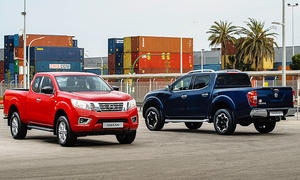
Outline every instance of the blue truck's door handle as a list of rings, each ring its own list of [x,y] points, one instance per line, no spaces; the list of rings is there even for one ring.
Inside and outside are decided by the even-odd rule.
[[[183,94],[185,95],[181,95],[182,100],[183,99],[186,99],[187,97],[187,95]]]
[[[204,93],[200,95],[203,97],[208,97],[209,93]]]

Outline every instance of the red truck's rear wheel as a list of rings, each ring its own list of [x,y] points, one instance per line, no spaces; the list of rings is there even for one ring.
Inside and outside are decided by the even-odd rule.
[[[58,119],[57,126],[56,131],[57,129],[57,139],[59,144],[63,146],[71,146],[75,144],[77,140],[77,138],[73,133],[70,127],[68,120],[66,116],[60,116]]]
[[[18,112],[13,112],[10,118],[10,127],[11,133],[14,139],[24,139],[26,137],[27,133],[27,125],[21,121],[20,117]]]

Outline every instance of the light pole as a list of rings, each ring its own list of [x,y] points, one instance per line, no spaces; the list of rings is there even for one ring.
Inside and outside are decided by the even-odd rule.
[[[282,0],[282,23],[276,22],[272,22],[272,24],[279,25],[283,26],[282,27],[282,43],[283,51],[282,68],[282,85],[283,87],[286,86],[286,53],[285,36],[285,0]]]
[[[21,13],[24,17],[24,24],[23,35],[23,39],[24,43],[23,48],[24,52],[23,50],[23,57],[24,61],[23,66],[23,88],[26,89],[26,72],[25,74],[26,66],[25,62],[26,60],[26,0],[24,0],[24,11]]]
[[[38,37],[40,38],[36,38],[32,40],[29,44],[28,48],[28,52],[27,65],[27,87],[30,88],[30,49],[31,45],[34,41],[39,40],[44,38],[46,37]]]
[[[292,8],[292,45],[293,57],[295,53],[294,46],[294,7],[297,7],[298,5],[298,3],[292,4],[288,3],[287,6]]]

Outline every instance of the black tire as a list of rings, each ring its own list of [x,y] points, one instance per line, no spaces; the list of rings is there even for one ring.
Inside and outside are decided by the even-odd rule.
[[[13,112],[10,118],[10,128],[11,134],[14,139],[24,139],[26,137],[27,133],[27,124],[24,123],[23,124],[21,120],[18,112]]]
[[[56,129],[57,139],[58,143],[62,146],[72,146],[76,143],[77,139],[77,136],[74,135],[69,124],[68,120],[66,116],[60,116],[58,119]]]
[[[116,135],[116,137],[119,143],[122,144],[130,144],[135,140],[136,134],[136,130],[132,131],[126,132],[125,133]]]
[[[275,121],[271,121],[269,122],[255,122],[254,124],[255,128],[259,133],[264,134],[269,133],[273,131],[276,125],[276,122]]]
[[[189,129],[193,130],[197,129],[201,127],[203,123],[201,122],[185,122],[185,126]]]
[[[236,128],[236,123],[234,122],[234,118],[231,111],[228,109],[220,109],[216,111],[214,117],[214,127],[216,132],[221,135],[228,135],[233,134]]]
[[[145,122],[148,129],[152,131],[157,131],[162,129],[164,125],[164,123],[165,123],[163,118],[161,112],[154,107],[151,107],[147,109],[145,116]]]

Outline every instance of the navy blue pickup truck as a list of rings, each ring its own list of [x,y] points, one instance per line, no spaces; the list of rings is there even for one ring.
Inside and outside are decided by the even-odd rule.
[[[217,133],[223,135],[234,133],[237,124],[244,126],[248,126],[253,123],[257,131],[261,133],[270,133],[275,127],[277,122],[281,120],[285,120],[285,117],[294,115],[295,111],[293,105],[295,97],[291,87],[260,87],[252,88],[249,76],[245,73],[232,70],[227,70],[223,71],[193,71],[176,80],[173,84],[168,86],[163,90],[158,90],[150,92],[145,96],[143,107],[143,114],[148,130],[161,130],[165,124],[170,122],[175,123],[180,122],[184,122],[188,129],[196,129],[200,128],[203,122],[213,123]]]

